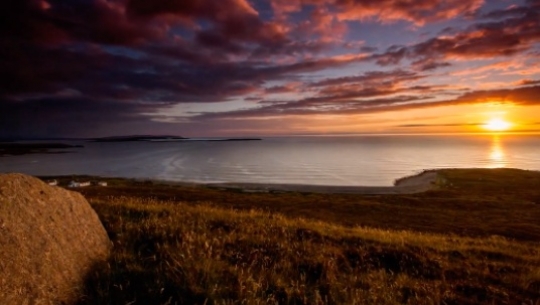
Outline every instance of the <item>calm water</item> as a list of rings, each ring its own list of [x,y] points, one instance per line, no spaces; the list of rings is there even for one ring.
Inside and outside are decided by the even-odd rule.
[[[424,169],[443,168],[484,168],[507,167],[540,170],[540,136],[367,136],[266,138],[262,141],[232,142],[181,142],[81,143],[86,147],[73,149],[74,153],[64,154],[41,154],[0,157],[0,172],[21,172],[36,175],[58,175],[83,174],[122,177],[147,178],[180,181],[203,182],[243,182],[327,185],[392,185],[394,179],[419,172]]]

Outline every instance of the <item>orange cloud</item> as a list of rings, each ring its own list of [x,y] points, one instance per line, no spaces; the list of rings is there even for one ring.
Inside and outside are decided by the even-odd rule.
[[[484,0],[450,0],[444,1],[432,0],[414,1],[392,0],[366,0],[362,1],[354,0],[339,0],[335,2],[342,10],[338,17],[342,20],[360,20],[373,19],[384,22],[392,22],[400,20],[405,20],[420,25],[431,22],[450,19],[465,14],[474,12],[483,4]]]
[[[465,14],[472,13],[478,9],[484,2],[483,0],[448,0],[444,1],[434,0],[424,0],[420,1],[404,0],[271,0],[272,7],[276,15],[282,16],[299,11],[306,5],[311,5],[319,7],[329,7],[336,11],[337,15],[340,20],[366,20],[371,19],[383,22],[392,22],[400,20],[409,21],[419,25],[431,22],[450,19]]]

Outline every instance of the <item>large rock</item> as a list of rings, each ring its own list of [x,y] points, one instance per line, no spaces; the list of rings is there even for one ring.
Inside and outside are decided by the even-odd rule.
[[[81,194],[48,185],[36,178],[20,174],[0,174],[0,305],[23,304],[69,304],[77,298],[81,290],[86,273],[90,271],[94,263],[107,258],[111,245],[107,235],[97,215]]]

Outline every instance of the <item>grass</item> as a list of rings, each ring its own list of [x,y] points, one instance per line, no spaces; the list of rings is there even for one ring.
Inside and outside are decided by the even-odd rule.
[[[400,230],[482,237],[496,235],[519,240],[540,241],[540,174],[536,172],[509,169],[487,170],[440,170],[439,188],[434,190],[418,194],[402,195],[371,195],[292,193],[245,193],[237,191],[215,189],[197,186],[164,184],[150,181],[138,181],[122,179],[99,179],[109,182],[109,188],[95,187],[77,189],[90,200],[107,200],[111,197],[127,196],[167,201],[182,202],[189,205],[210,204],[221,208],[239,210],[255,209],[289,216],[295,218],[301,217],[353,227],[357,226],[378,228],[388,230]],[[63,185],[76,178],[82,181],[92,180],[92,177],[55,177]]]
[[[497,170],[444,170],[440,172],[439,188],[428,192],[411,195],[382,195],[372,196],[292,193],[263,194],[117,179],[108,179],[110,188],[93,187],[81,189],[99,215],[115,247],[109,261],[98,266],[88,277],[85,294],[81,299],[81,304],[540,304],[540,172],[501,169]]]

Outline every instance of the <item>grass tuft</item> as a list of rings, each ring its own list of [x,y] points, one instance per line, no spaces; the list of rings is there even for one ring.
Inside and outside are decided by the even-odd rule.
[[[195,205],[177,202],[131,197],[113,197],[106,200],[92,200],[91,203],[100,216],[114,244],[113,254],[107,263],[99,266],[88,277],[86,295],[79,304],[503,304],[519,304],[523,301],[536,301],[540,261],[540,244],[517,241],[498,236],[483,238],[392,230],[364,227],[351,227],[311,219],[290,217],[259,210],[234,210],[221,208],[206,204]]]

